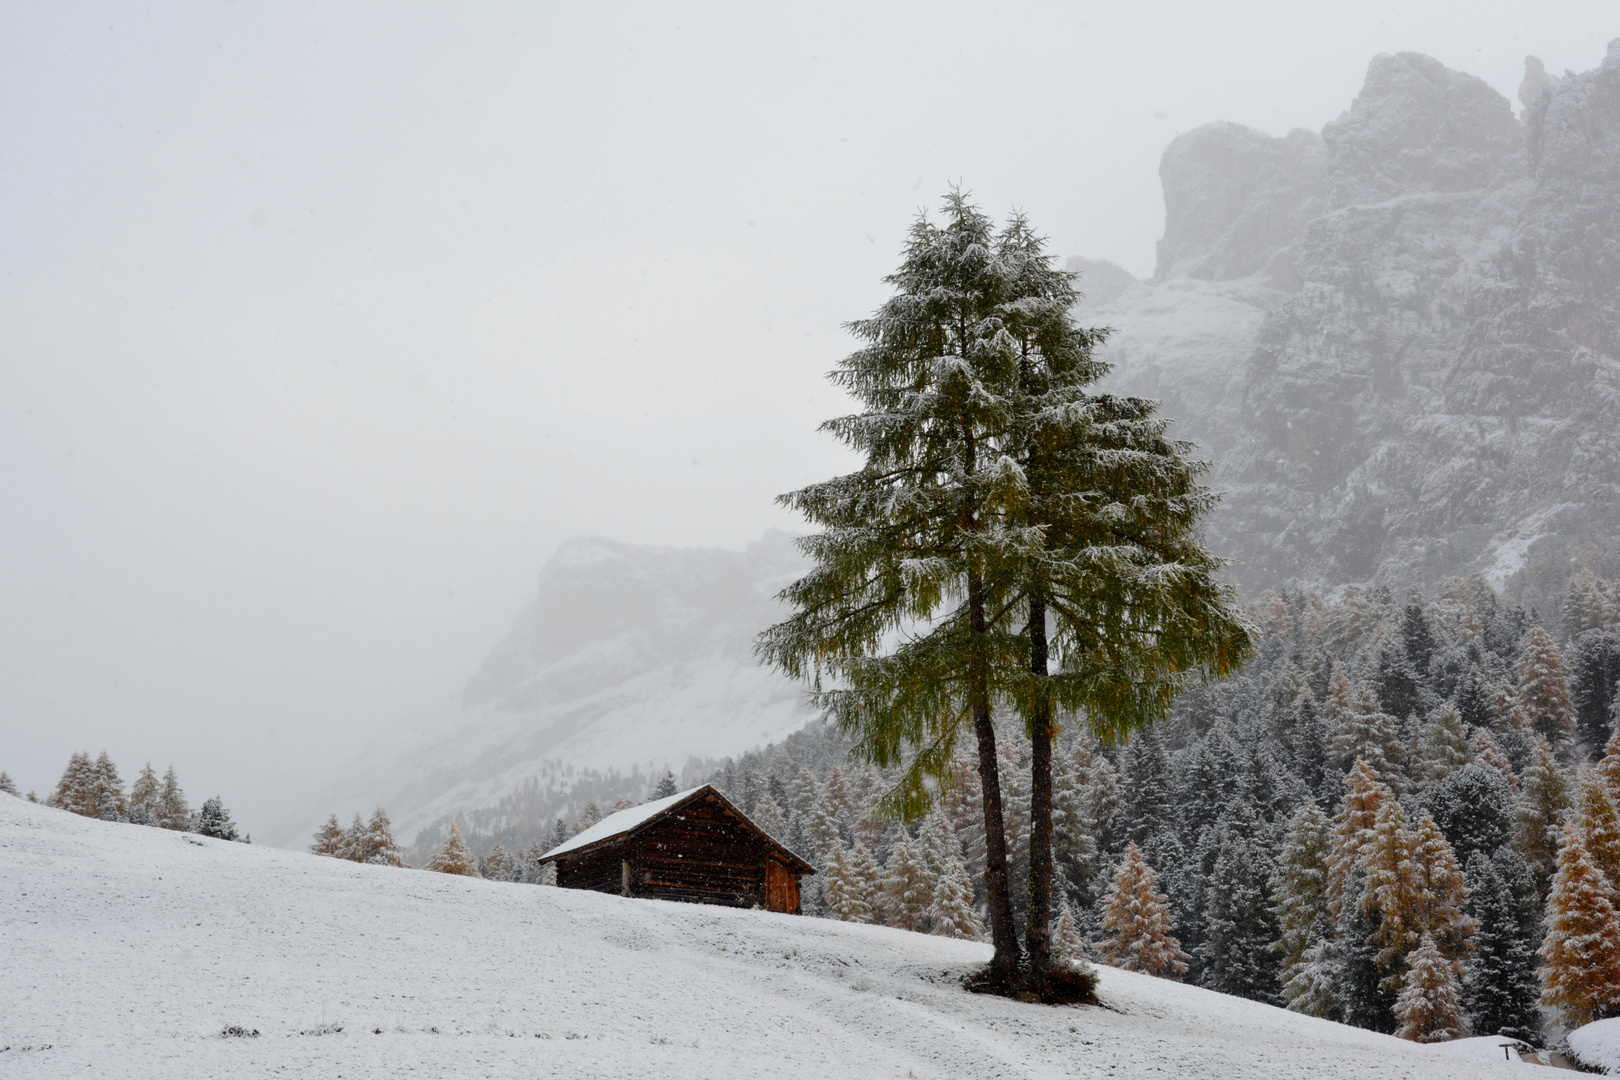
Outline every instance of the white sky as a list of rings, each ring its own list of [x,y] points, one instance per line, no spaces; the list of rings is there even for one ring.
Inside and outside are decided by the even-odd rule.
[[[1609,3],[1288,3],[828,4],[770,13],[766,5],[446,4],[115,5],[0,3],[0,770],[45,793],[74,749],[109,750],[129,780],[144,759],[175,764],[194,801],[219,791],[249,829],[391,721],[458,688],[531,594],[536,570],[561,538],[586,533],[656,544],[740,546],[769,526],[794,527],[771,497],[846,466],[837,448],[813,429],[845,404],[820,378],[849,347],[839,325],[876,306],[912,215],[960,179],[996,217],[1019,205],[1051,236],[1055,254],[1109,258],[1146,276],[1163,220],[1156,163],[1168,139],[1205,121],[1230,119],[1273,132],[1320,126],[1346,108],[1375,52],[1419,50],[1484,78],[1512,100],[1528,51],[1555,73],[1594,67],[1620,28],[1620,9]]]

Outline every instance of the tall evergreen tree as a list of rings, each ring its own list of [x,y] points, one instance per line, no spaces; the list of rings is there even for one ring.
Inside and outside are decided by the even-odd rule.
[[[958,737],[967,729],[976,741],[986,846],[986,875],[993,944],[990,981],[1013,986],[1022,956],[1013,914],[992,702],[1026,688],[1029,657],[1017,627],[994,616],[1007,602],[991,573],[1007,551],[1032,542],[1006,530],[1006,510],[1026,495],[1024,474],[1007,455],[1014,437],[1020,376],[1018,343],[999,307],[1007,274],[995,228],[960,192],[949,194],[942,226],[922,217],[912,226],[901,268],[884,280],[897,291],[872,318],[849,324],[866,345],[843,361],[833,378],[867,409],[822,426],[866,458],[860,471],[782,497],[823,530],[798,541],[815,568],[781,594],[796,613],[760,637],[760,654],[793,677],[811,678],[818,702],[856,739],[856,753],[877,764],[900,763],[907,747],[916,749],[889,807],[910,817],[927,809],[930,779],[947,777]],[[895,640],[893,630],[928,627]],[[837,680],[835,689],[822,686],[824,674]]]
[[[1266,1002],[1277,1001],[1278,989],[1275,965],[1271,958],[1271,947],[1278,935],[1278,923],[1273,913],[1270,880],[1274,867],[1267,851],[1257,835],[1257,825],[1244,803],[1237,803],[1230,815],[1216,826],[1213,839],[1216,855],[1206,888],[1204,941],[1199,945],[1200,984],[1220,992]]]
[[[115,765],[104,749],[94,764],[89,811],[87,815],[110,821],[124,820],[127,815],[127,803],[122,782]]]
[[[149,760],[131,787],[129,798],[129,820],[133,823],[151,825],[157,825],[163,812],[160,803],[161,788],[159,779]]]
[[[1460,713],[1450,702],[1444,702],[1429,713],[1420,730],[1416,767],[1413,771],[1413,779],[1424,784],[1437,784],[1469,762],[1471,758],[1465,730]]]
[[[1538,624],[1531,628],[1522,645],[1516,665],[1516,672],[1519,684],[1517,696],[1535,731],[1556,748],[1565,748],[1576,734],[1575,709],[1569,693],[1569,676],[1564,661],[1550,635]]]
[[[1290,821],[1273,879],[1274,914],[1279,928],[1279,938],[1273,949],[1281,957],[1278,976],[1283,1000],[1289,1009],[1323,1017],[1330,1016],[1332,997],[1322,992],[1327,982],[1308,970],[1322,959],[1322,946],[1332,935],[1332,918],[1327,898],[1328,860],[1331,848],[1331,822],[1312,799],[1303,804]]]
[[[1423,884],[1420,867],[1415,858],[1416,839],[1406,827],[1405,816],[1398,802],[1392,799],[1381,804],[1371,835],[1366,839],[1361,855],[1361,863],[1367,874],[1361,898],[1362,914],[1377,921],[1370,940],[1380,948],[1375,959],[1380,975],[1380,987],[1387,993],[1398,993],[1408,954],[1417,945],[1422,929]]]
[[[1582,633],[1570,643],[1570,698],[1574,709],[1577,732],[1590,757],[1598,757],[1613,732],[1613,714],[1616,697],[1616,686],[1620,681],[1620,636],[1610,631],[1593,629]]]
[[[942,869],[934,884],[932,900],[928,913],[930,933],[942,936],[972,940],[978,939],[982,931],[981,923],[972,906],[972,888],[961,856],[954,851],[947,851]]]
[[[190,828],[191,812],[184,794],[178,783],[176,772],[171,764],[166,770],[163,779],[158,802],[160,809],[157,822],[163,828],[176,831],[183,831]]]
[[[1392,1034],[1395,1026],[1393,1008],[1397,997],[1387,971],[1378,961],[1382,946],[1376,941],[1381,919],[1375,906],[1364,903],[1367,877],[1365,869],[1358,865],[1351,868],[1344,880],[1342,906],[1338,912],[1335,973],[1337,977],[1334,997],[1341,1011],[1343,1023]]]
[[[403,853],[392,833],[391,821],[385,810],[379,806],[375,810],[366,827],[364,862],[376,865],[403,866]]]
[[[1098,948],[1104,962],[1126,970],[1177,979],[1186,972],[1189,959],[1170,932],[1171,917],[1165,896],[1156,889],[1156,874],[1145,862],[1135,844],[1129,844],[1116,873],[1106,900],[1101,927],[1108,935]]]
[[[1466,862],[1476,850],[1490,855],[1513,838],[1515,818],[1515,797],[1507,782],[1498,771],[1478,762],[1462,766],[1425,794],[1423,804],[1431,814],[1459,860]]]
[[[1437,947],[1460,979],[1463,959],[1471,950],[1471,936],[1475,929],[1473,921],[1465,912],[1467,894],[1465,876],[1452,848],[1430,815],[1422,813],[1413,832],[1413,852],[1420,874],[1419,912],[1418,927]]]
[[[1371,689],[1364,684],[1351,683],[1342,668],[1336,668],[1331,685],[1327,711],[1335,732],[1333,745],[1335,758],[1342,768],[1347,768],[1358,759],[1365,761],[1387,785],[1398,791],[1402,788],[1402,777],[1397,766],[1400,756],[1398,723],[1395,717],[1382,711]]]
[[[1614,893],[1587,854],[1579,828],[1570,827],[1563,829],[1558,854],[1558,867],[1547,903],[1547,934],[1539,951],[1544,961],[1540,973],[1543,986],[1543,1003],[1561,1009],[1567,1027],[1577,1027],[1620,1010],[1620,919],[1614,906]]]
[[[1539,985],[1536,975],[1535,943],[1523,926],[1516,901],[1491,858],[1476,850],[1467,862],[1468,912],[1475,922],[1474,953],[1467,964],[1463,984],[1463,1002],[1474,1033],[1507,1036],[1540,1045]]]
[[[1569,783],[1547,743],[1543,739],[1533,747],[1532,756],[1521,777],[1521,792],[1517,809],[1518,845],[1545,896],[1557,863],[1557,838],[1566,813],[1571,809],[1572,801]]]
[[[849,870],[852,886],[864,900],[868,914],[868,921],[880,925],[886,923],[888,914],[883,893],[881,869],[872,854],[862,841],[857,839],[849,854]]]
[[[1328,861],[1327,899],[1330,911],[1337,917],[1343,906],[1344,884],[1352,868],[1358,864],[1362,850],[1372,833],[1381,807],[1393,798],[1393,794],[1364,758],[1357,758],[1346,780],[1348,788],[1339,812],[1333,819],[1333,839]]]
[[[887,925],[920,933],[927,931],[929,911],[933,901],[933,883],[921,853],[910,837],[903,832],[899,841],[892,849],[883,875],[882,886]]]
[[[95,768],[86,752],[74,752],[54,791],[47,801],[49,805],[84,816],[96,817]]]

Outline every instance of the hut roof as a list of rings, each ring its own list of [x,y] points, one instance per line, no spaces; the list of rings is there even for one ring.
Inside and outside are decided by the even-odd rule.
[[[802,874],[815,874],[814,867],[753,822],[711,785],[706,784],[696,788],[614,813],[541,856],[537,862],[543,863],[610,841],[621,839],[649,825],[656,820],[706,795],[712,795],[727,812],[769,844],[776,852]]]

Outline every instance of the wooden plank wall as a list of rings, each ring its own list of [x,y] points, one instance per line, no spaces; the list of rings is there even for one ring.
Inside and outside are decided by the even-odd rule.
[[[634,895],[653,898],[693,901],[745,907],[765,904],[765,849],[738,821],[728,816],[714,800],[705,799],[688,805],[648,827],[638,838],[634,861]]]
[[[622,864],[629,853],[623,841],[600,847],[573,857],[565,856],[557,860],[558,873],[557,882],[560,887],[583,889],[618,894],[622,893]]]

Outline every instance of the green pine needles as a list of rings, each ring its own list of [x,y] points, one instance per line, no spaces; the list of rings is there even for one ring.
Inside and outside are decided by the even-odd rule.
[[[863,344],[830,375],[863,409],[822,425],[865,458],[860,470],[780,497],[821,529],[799,542],[815,567],[782,593],[796,613],[758,639],[761,658],[812,684],[817,703],[857,739],[856,752],[879,766],[904,765],[903,779],[884,801],[885,811],[911,820],[928,811],[965,733],[973,735],[983,791],[994,983],[1011,986],[1021,955],[1010,899],[993,711],[1015,714],[1033,741],[1030,951],[1037,969],[1045,966],[1051,866],[1050,750],[1058,715],[1082,714],[1099,737],[1112,741],[1161,716],[1190,677],[1224,674],[1249,655],[1254,634],[1195,532],[1214,501],[1187,444],[1171,440],[1154,403],[1089,392],[1107,368],[1093,353],[1107,331],[1076,326],[1074,275],[1053,268],[1042,239],[1017,215],[1001,229],[954,190],[938,224],[922,215],[910,231],[902,266],[885,280],[896,292],[871,318],[848,324]]]

